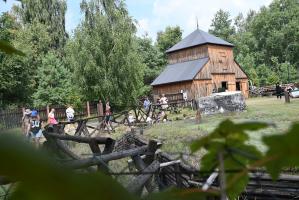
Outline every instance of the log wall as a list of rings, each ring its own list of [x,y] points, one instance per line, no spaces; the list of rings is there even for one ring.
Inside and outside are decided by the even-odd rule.
[[[180,51],[175,52],[168,54],[168,62],[169,64],[173,64],[187,61],[194,60],[202,58],[208,57],[208,45],[202,45],[204,46],[199,46],[190,48]]]

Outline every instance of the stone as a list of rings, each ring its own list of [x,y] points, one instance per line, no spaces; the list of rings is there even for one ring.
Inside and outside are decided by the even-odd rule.
[[[201,97],[197,99],[197,109],[199,109],[202,114],[208,115],[220,113],[235,112],[241,112],[247,109],[246,108],[245,98],[241,92],[240,91],[236,91],[234,92],[227,92],[215,93],[210,96],[205,97]]]

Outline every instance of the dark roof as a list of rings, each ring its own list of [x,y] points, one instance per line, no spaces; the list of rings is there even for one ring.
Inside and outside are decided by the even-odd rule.
[[[203,58],[195,60],[178,63],[174,64],[168,65],[162,73],[153,81],[152,86],[165,84],[177,82],[193,80],[194,78],[197,74],[209,60],[208,56],[207,58]]]
[[[195,46],[206,44],[215,44],[220,45],[229,46],[233,47],[234,45],[222,39],[210,34],[198,29],[197,29],[185,38],[175,45],[166,51],[166,53],[168,53],[179,50]]]

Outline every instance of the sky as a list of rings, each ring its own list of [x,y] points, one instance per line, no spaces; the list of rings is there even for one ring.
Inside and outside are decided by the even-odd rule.
[[[213,17],[218,10],[222,9],[230,12],[232,19],[240,13],[246,14],[249,10],[257,10],[262,6],[268,6],[272,0],[126,0],[127,7],[130,15],[137,21],[138,36],[142,36],[146,34],[155,40],[157,31],[163,31],[168,26],[175,26],[177,25],[181,27],[183,31],[183,37],[189,34],[196,29],[197,20],[200,29],[204,31],[208,31]],[[82,15],[80,11],[80,4],[81,0],[67,0],[68,9],[66,15],[66,28],[69,33],[72,33],[76,27],[80,22]],[[16,3],[14,0],[7,0],[7,2],[0,0],[0,13],[7,11]]]

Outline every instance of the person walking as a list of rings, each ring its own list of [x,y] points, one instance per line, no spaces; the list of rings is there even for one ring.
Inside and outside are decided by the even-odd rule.
[[[109,100],[106,101],[105,112],[105,119],[104,121],[105,125],[105,129],[106,127],[108,131],[112,130],[112,122],[111,124],[112,117],[112,113],[110,104]]]
[[[146,112],[148,112],[150,107],[151,103],[148,97],[146,97],[143,103],[143,106]]]
[[[66,110],[67,121],[69,122],[73,122],[75,117],[75,112],[72,106],[70,104]]]
[[[28,128],[30,127],[31,111],[30,109],[26,109],[23,114],[22,121],[22,132],[25,137],[28,133]]]
[[[73,105],[68,105],[68,109],[67,107],[66,112],[67,121],[69,122],[73,122],[75,119],[75,112],[72,106]],[[73,123],[71,124],[67,124],[65,130],[67,131],[65,132],[70,132],[71,128],[71,127],[75,127],[73,125]]]

